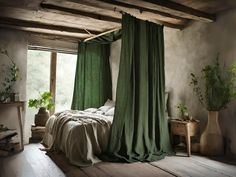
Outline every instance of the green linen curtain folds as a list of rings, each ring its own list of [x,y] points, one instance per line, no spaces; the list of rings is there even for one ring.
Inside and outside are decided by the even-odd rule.
[[[164,50],[163,27],[159,25],[145,21],[139,20],[129,15],[125,14],[122,19],[122,44],[120,66],[116,99],[116,106],[109,146],[107,152],[110,158],[118,160],[123,160],[128,162],[141,161],[151,161],[163,158],[165,154],[170,154],[172,151],[169,138],[168,125],[167,119],[165,115],[165,100],[164,96],[165,90],[164,61]]]
[[[111,78],[109,62],[110,47],[109,44],[85,43],[80,43],[79,46],[77,62],[75,81],[74,87],[74,91],[72,103],[72,109],[79,110],[83,110],[87,108],[95,107],[99,107],[104,104],[107,99],[111,97],[112,92],[111,83]]]
[[[112,99],[112,86],[110,68],[109,62],[110,48],[110,43],[120,38],[121,36],[121,29],[112,33],[107,34],[94,39],[87,42],[83,42],[79,43],[78,56],[77,61],[76,74],[75,78],[74,91],[72,103],[72,109],[83,110],[87,108],[94,107],[99,107],[103,105],[108,98]]]

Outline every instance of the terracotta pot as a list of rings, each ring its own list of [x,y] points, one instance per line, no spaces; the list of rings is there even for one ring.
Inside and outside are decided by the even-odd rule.
[[[40,107],[38,112],[35,116],[35,125],[38,126],[45,126],[46,123],[49,117],[49,113],[47,109],[44,107]]]
[[[200,150],[201,154],[209,156],[216,156],[223,155],[224,153],[224,145],[222,133],[220,128],[218,120],[218,116],[219,112],[215,111],[209,111],[208,114],[208,122],[206,128],[202,134],[201,136],[200,143]]]

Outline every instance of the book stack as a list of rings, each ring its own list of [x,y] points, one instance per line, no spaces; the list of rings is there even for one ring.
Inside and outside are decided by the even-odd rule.
[[[29,140],[30,143],[37,143],[41,141],[42,141],[43,137],[45,133],[45,127],[32,125],[31,128],[32,135],[30,139]]]
[[[17,134],[16,130],[11,130],[5,127],[2,126],[4,125],[1,125],[0,130],[0,157],[2,156],[6,156],[12,153],[19,152],[20,150],[20,145],[19,141],[14,140],[14,138]]]

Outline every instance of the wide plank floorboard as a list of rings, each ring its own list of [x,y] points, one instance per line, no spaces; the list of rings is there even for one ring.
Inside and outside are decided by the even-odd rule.
[[[25,146],[25,150],[23,152],[4,158],[0,158],[0,177],[171,177],[175,176],[180,177],[236,177],[236,161],[233,160],[231,164],[220,161],[218,161],[204,157],[194,155],[190,157],[178,156],[173,156],[167,157],[162,160],[156,162],[146,163],[136,162],[138,163],[116,163],[104,162],[98,163],[92,166],[84,167],[78,167],[71,165],[63,153],[56,153],[58,152],[48,153],[40,150],[43,146],[39,144],[31,144]]]
[[[161,161],[153,162],[151,164],[159,168],[177,175],[177,176],[186,177],[192,176],[197,177],[235,177],[236,170],[236,166],[223,163],[208,159],[209,158],[193,155],[189,158],[190,157],[183,157],[177,156],[167,157]]]

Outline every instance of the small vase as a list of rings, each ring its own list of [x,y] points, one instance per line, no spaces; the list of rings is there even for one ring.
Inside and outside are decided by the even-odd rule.
[[[218,120],[218,116],[219,112],[215,111],[209,111],[208,114],[208,120],[207,125],[204,131],[201,136],[200,143],[200,150],[201,154],[209,156],[216,156],[223,155],[224,153],[224,145],[222,133],[220,128]]]
[[[40,107],[38,112],[35,116],[35,126],[45,126],[47,121],[49,117],[49,113],[45,107]]]

